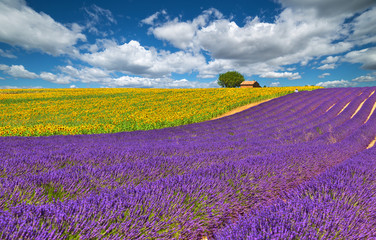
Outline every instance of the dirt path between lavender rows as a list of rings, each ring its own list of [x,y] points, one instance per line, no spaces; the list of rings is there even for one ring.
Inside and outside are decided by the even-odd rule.
[[[248,104],[234,109],[217,117],[210,119],[213,120],[218,119],[224,117],[235,114],[236,113],[243,111],[250,108],[258,105],[262,103],[267,102],[275,98],[270,98],[272,99],[269,99],[261,101]]]

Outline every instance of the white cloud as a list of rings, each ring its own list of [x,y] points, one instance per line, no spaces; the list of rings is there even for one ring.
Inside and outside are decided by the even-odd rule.
[[[317,67],[317,69],[324,70],[331,69],[335,69],[336,68],[336,64],[332,63],[330,64],[325,64],[319,67]]]
[[[64,84],[71,83],[69,82],[76,80],[68,76],[63,74],[59,74],[57,75],[47,72],[43,72],[39,75],[33,72],[31,72],[25,69],[26,68],[22,65],[15,65],[9,66],[2,64],[0,64],[0,70],[9,75],[16,78],[31,79],[37,79],[37,78],[59,84]]]
[[[315,85],[317,86],[321,86],[327,88],[345,87],[353,87],[357,85],[357,83],[350,82],[342,79],[342,80],[329,81],[325,82],[320,82]]]
[[[376,43],[376,26],[375,28],[376,20],[376,7],[373,7],[373,8],[365,12],[356,18],[352,24],[353,33],[350,39],[354,41],[359,45],[361,45],[371,43]]]
[[[335,69],[337,67],[336,62],[338,62],[339,58],[338,56],[332,57],[334,56],[328,56],[327,58],[321,61],[321,62],[323,65],[319,67],[316,68],[322,70]]]
[[[1,49],[0,50],[0,55],[1,57],[10,58],[17,58],[16,56],[9,51],[5,51]]]
[[[8,70],[9,68],[9,66],[4,64],[0,64],[0,71]]]
[[[332,57],[334,56],[328,56],[325,60],[321,61],[321,63],[326,64],[336,63],[339,59],[339,58],[338,56]]]
[[[272,82],[270,85],[270,87],[280,87],[281,86],[280,82]]]
[[[182,50],[175,52],[159,50],[152,47],[142,46],[137,40],[122,44],[107,40],[106,46],[98,42],[85,48],[90,52],[78,54],[79,58],[97,68],[101,68],[105,71],[118,71],[128,75],[135,75],[148,78],[165,78],[171,76],[171,73],[178,73],[182,74],[197,71],[199,78],[215,78],[219,73],[232,70],[236,70],[248,76],[257,75],[265,77],[297,79],[302,77],[297,73],[292,73],[293,69],[284,67],[293,64],[307,65],[311,60],[326,56],[318,68],[322,70],[335,68],[340,56],[331,56],[348,51],[356,44],[352,41],[344,41],[351,33],[350,25],[344,22],[346,18],[369,4],[362,0],[359,4],[351,4],[343,8],[338,16],[321,15],[316,12],[320,7],[314,8],[310,7],[304,8],[304,4],[295,3],[291,1],[276,18],[274,22],[263,22],[257,17],[247,17],[245,26],[239,26],[233,21],[223,18],[222,14],[216,9],[208,9],[192,20],[182,21],[179,17],[171,20],[165,11],[157,12],[141,21],[141,23],[150,25],[149,32],[159,39],[167,42]],[[208,55],[211,59],[207,62],[202,52]],[[165,23],[158,21],[163,14]],[[354,11],[349,8],[350,5],[356,9]],[[323,6],[327,6],[325,2],[320,2]],[[286,68],[290,72],[283,72]]]
[[[199,73],[197,77],[202,78],[213,78],[217,76],[221,73],[224,73],[231,70],[235,70],[234,66],[232,65],[231,61],[229,61],[220,59],[218,60],[214,60],[209,62],[209,63],[202,65],[199,69]],[[239,71],[243,73],[245,72],[241,71]]]
[[[160,26],[148,30],[153,33],[156,38],[170,42],[174,46],[181,49],[192,48],[197,47],[194,39],[199,29],[204,26],[209,22],[210,17],[213,17],[217,19],[221,18],[224,16],[217,10],[213,8],[204,11],[203,13],[191,21],[181,22],[177,17],[172,21],[168,21]],[[153,15],[150,17],[156,17],[159,15]]]
[[[64,76],[71,79],[85,83],[98,83],[105,87],[136,87],[159,88],[196,88],[219,87],[215,81],[208,83],[203,83],[195,81],[189,81],[185,79],[177,80],[172,79],[168,77],[144,77],[124,75],[122,76],[115,76],[112,72],[100,69],[101,68],[94,68],[86,67],[79,69],[72,66],[65,66],[59,68]]]
[[[48,72],[43,72],[38,76],[42,79],[53,83],[60,84],[68,84],[72,82],[77,80],[69,76],[61,74],[56,75]]]
[[[261,62],[250,64],[246,64],[242,65],[233,60],[221,59],[216,59],[209,61],[206,65],[202,65],[199,69],[198,78],[212,78],[218,76],[219,73],[224,73],[228,71],[233,71],[235,70],[243,74],[248,76],[264,74],[270,72],[278,70],[282,70],[282,68],[277,66],[273,66],[265,62]]]
[[[268,73],[261,74],[260,77],[265,78],[287,78],[291,80],[299,79],[302,77],[298,74],[300,73],[283,72],[266,72]]]
[[[142,20],[141,19],[141,23],[145,24],[152,25],[154,22],[158,17],[160,13],[161,12],[157,12],[148,17]]]
[[[170,75],[173,72],[183,74],[199,68],[201,66],[206,64],[205,58],[201,55],[197,55],[187,52],[180,51],[172,53],[165,51],[158,51],[154,48],[146,48],[140,45],[140,43],[136,41],[130,41],[129,43],[125,43],[121,45],[115,45],[107,47],[104,51],[92,53],[87,53],[80,56],[82,60],[94,66],[103,68],[109,71],[119,71],[127,74],[138,75],[149,77],[161,77]]]
[[[93,22],[98,23],[102,21],[101,18],[103,18],[108,21],[112,23],[117,23],[111,11],[107,9],[104,9],[94,4],[89,7],[84,8],[85,12],[91,17]]]
[[[0,63],[0,70],[14,77],[34,79],[39,78],[57,84],[68,84],[73,82],[92,83],[98,83],[107,87],[136,87],[159,88],[199,88],[218,87],[216,81],[208,83],[204,83],[196,81],[191,81],[184,79],[177,80],[166,77],[142,77],[125,75],[118,77],[113,76],[113,72],[98,68],[84,67],[79,69],[69,65],[67,66],[62,66],[58,67],[61,73],[55,74],[48,72],[43,72],[39,75],[28,71],[21,65],[8,66]],[[77,85],[70,85],[71,89]]]
[[[300,0],[279,0],[285,8],[286,7],[314,10],[316,14],[322,17],[334,17],[338,16],[340,17],[344,17],[355,14],[356,12],[360,12],[376,4],[374,0],[358,0],[354,1],[334,0],[308,0],[304,1]]]
[[[0,86],[0,89],[17,89],[22,87],[14,86]]]
[[[41,86],[0,86],[0,89],[43,89],[43,87]]]
[[[198,77],[205,78],[214,77],[220,72],[228,70],[236,70],[247,75],[265,75],[269,72],[283,71],[287,65],[296,64],[306,65],[312,60],[323,56],[340,54],[349,51],[357,42],[347,40],[354,30],[346,19],[369,8],[374,4],[373,0],[361,0],[352,3],[348,1],[344,3],[340,0],[319,0],[315,1],[281,0],[284,8],[274,22],[263,22],[257,17],[246,17],[247,22],[243,27],[228,19],[224,19],[221,13],[212,9],[210,14],[205,12],[192,20],[182,21],[178,18],[155,26],[154,21],[158,16],[158,12],[148,19],[150,24],[154,25],[150,30],[156,38],[167,41],[176,47],[188,51],[204,50],[211,58],[208,63],[200,67]],[[368,39],[375,35],[370,24],[366,25],[366,20],[373,22],[373,8],[357,17],[357,25],[364,25],[363,30],[367,25]],[[336,68],[340,56],[328,56],[317,69],[323,70]]]
[[[92,53],[105,50],[107,48],[117,47],[117,43],[113,40],[107,39],[103,38],[105,39],[96,39],[95,43],[93,44],[84,44],[80,46],[80,50],[87,50],[87,52]],[[77,57],[80,57],[80,53],[77,52]]]
[[[105,82],[110,81],[111,77],[110,73],[99,68],[95,68],[85,67],[81,69],[78,69],[72,66],[66,66],[64,67],[59,67],[60,71],[65,75],[70,77],[71,79],[75,79],[75,81],[80,81],[84,83],[97,82]]]
[[[192,24],[183,22],[179,22],[175,21],[163,25],[162,27],[158,27],[152,30],[153,33],[156,38],[163,40],[167,40],[172,43],[175,47],[182,49],[184,49],[188,47],[193,47],[193,41],[192,43],[193,38],[195,35],[196,29],[197,27]]]
[[[240,27],[234,22],[225,19],[214,21],[206,27],[200,30],[197,34],[198,41],[202,47],[204,49],[211,53],[211,56],[217,59],[231,59],[235,61],[239,64],[251,64],[259,62],[267,62],[271,65],[278,66],[287,65],[301,62],[303,63],[314,57],[342,52],[351,48],[352,44],[343,42],[333,43],[334,40],[341,37],[338,31],[338,21],[323,19],[317,19],[312,13],[304,11],[295,11],[291,9],[285,9],[278,17],[274,23],[269,23],[261,22],[257,17],[247,23],[244,27]]]
[[[313,13],[301,10],[285,9],[278,17],[274,23],[261,22],[257,17],[253,18],[249,18],[245,26],[241,27],[234,22],[226,19],[219,19],[211,22],[197,31],[193,43],[197,45],[202,49],[208,52],[212,59],[206,66],[201,66],[199,76],[212,76],[221,67],[225,69],[237,70],[247,75],[258,75],[265,74],[269,72],[280,71],[287,65],[299,63],[306,66],[310,60],[321,56],[340,53],[348,50],[352,47],[351,43],[335,41],[343,36],[340,27],[341,21],[334,19],[317,19]]]
[[[72,24],[72,30],[55,21],[48,15],[42,12],[38,13],[26,5],[25,1],[20,1],[2,0],[0,3],[0,41],[15,46],[19,46],[27,50],[36,49],[52,55],[57,55],[66,53],[72,51],[72,47],[76,44],[78,40],[86,41],[86,37],[79,31],[80,27],[76,24]]]
[[[369,74],[370,75],[362,76],[358,77],[353,79],[352,81],[357,82],[375,82],[376,80],[376,74],[371,75]]]
[[[362,68],[370,70],[376,70],[376,47],[372,47],[374,48],[368,48],[357,51],[352,51],[346,54],[344,58],[343,57],[343,61],[345,61],[353,63],[360,63],[362,64]]]
[[[111,11],[107,9],[104,9],[94,4],[89,7],[87,7],[83,8],[86,13],[88,16],[86,27],[89,31],[89,32],[93,33],[97,35],[107,36],[109,31],[103,29],[108,29],[108,27],[112,24],[116,24],[117,22],[113,15]],[[97,28],[102,28],[102,30],[101,30]]]
[[[4,71],[7,74],[13,77],[17,78],[34,79],[38,77],[38,75],[25,69],[24,66],[20,65],[15,65],[9,66],[5,65],[1,65],[0,68],[0,70]]]
[[[124,76],[114,79],[105,85],[112,87],[136,87],[159,88],[198,88],[219,87],[215,81],[210,83],[203,83],[195,81],[189,81],[185,79],[176,80],[169,78],[149,78],[139,77]]]
[[[325,78],[326,76],[330,76],[330,73],[324,73],[321,75],[317,77],[321,78]]]
[[[158,17],[162,14],[162,15],[166,15],[168,13],[164,10],[160,11],[159,11],[146,18],[142,20],[141,19],[141,23],[151,25],[153,25],[155,20],[159,18]]]
[[[114,76],[115,73],[97,68],[84,67],[79,69],[69,65],[58,67],[60,71],[57,75],[49,72],[43,72],[39,75],[28,71],[21,65],[11,66],[0,64],[0,70],[7,73],[10,71],[14,76],[26,78],[26,77],[36,79],[38,78],[47,81],[58,84],[68,84],[73,82],[92,83],[98,83],[105,87],[133,87],[168,88],[199,88],[218,87],[216,81],[205,83],[183,79],[177,80],[166,77],[154,78],[131,76]],[[71,84],[70,88],[76,88],[76,84]]]

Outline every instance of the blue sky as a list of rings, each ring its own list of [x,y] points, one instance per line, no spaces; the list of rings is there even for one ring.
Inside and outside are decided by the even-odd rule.
[[[327,87],[349,87],[376,86],[376,9],[376,2],[372,0],[308,0],[202,1],[142,1],[132,0],[122,1],[108,0],[104,1],[84,0],[47,1],[37,0],[0,0],[0,88],[136,87],[181,88],[196,88],[219,87],[216,82],[219,73],[235,70],[243,74],[247,80],[256,80],[263,86],[293,86],[316,85]]]

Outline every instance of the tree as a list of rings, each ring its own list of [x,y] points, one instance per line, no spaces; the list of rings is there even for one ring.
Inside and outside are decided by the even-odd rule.
[[[222,74],[219,74],[219,77],[217,82],[221,87],[225,87],[230,88],[240,87],[240,84],[245,80],[243,75],[238,72],[234,71],[230,71]]]

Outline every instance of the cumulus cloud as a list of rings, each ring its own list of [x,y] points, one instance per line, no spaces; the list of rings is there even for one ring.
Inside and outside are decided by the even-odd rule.
[[[0,70],[5,71],[3,72],[13,77],[18,78],[30,79],[34,79],[38,77],[38,75],[25,69],[24,66],[20,65],[15,65],[9,66],[5,65],[1,65],[0,68]]]
[[[154,48],[148,48],[141,46],[139,42],[133,40],[127,43],[120,45],[115,44],[106,48],[105,50],[93,53],[87,53],[80,56],[80,59],[94,66],[103,68],[110,71],[119,71],[128,74],[139,75],[149,77],[157,77],[168,76],[173,72],[182,74],[184,73],[188,73],[206,64],[205,58],[199,54],[196,55],[188,52],[180,51],[172,53],[168,51],[158,51]]]
[[[332,57],[334,56],[328,56],[327,58],[321,61],[321,62],[323,65],[319,67],[317,67],[317,69],[324,70],[331,69],[335,69],[337,67],[336,63],[339,59],[339,57],[338,56]]]
[[[71,30],[63,25],[55,21],[48,15],[42,12],[38,13],[26,5],[25,1],[17,0],[2,0],[0,3],[0,41],[15,46],[19,46],[27,50],[36,49],[52,55],[57,55],[66,53],[72,51],[72,47],[80,40],[85,41],[86,37],[80,32],[81,28],[76,24],[72,24]]]
[[[368,48],[357,51],[352,51],[346,54],[343,60],[348,62],[355,63],[361,63],[363,69],[372,70],[376,70],[376,47],[372,47],[374,48]]]
[[[37,79],[37,78],[55,83],[60,84],[64,84],[71,83],[69,82],[76,80],[71,77],[67,75],[61,74],[56,75],[48,72],[43,72],[39,75],[33,72],[28,71],[23,65],[14,65],[10,66],[2,64],[0,64],[0,71],[2,71],[6,74],[13,77],[17,78],[28,79]]]
[[[77,80],[69,76],[61,74],[56,75],[48,72],[43,72],[38,76],[42,79],[53,83],[60,84],[68,84],[72,82]]]
[[[320,18],[310,11],[298,10],[287,8],[276,18],[275,22],[271,23],[262,22],[258,17],[252,18],[248,18],[248,22],[243,26],[239,26],[233,21],[226,19],[219,19],[212,21],[197,31],[193,43],[206,52],[213,58],[207,65],[200,68],[200,76],[210,76],[220,68],[236,70],[248,75],[259,75],[277,71],[283,71],[285,66],[298,63],[305,66],[312,59],[327,55],[341,53],[349,50],[353,45],[352,43],[340,41],[335,41],[342,38],[341,25],[343,20]]]
[[[235,70],[235,68],[232,63],[233,62],[225,60],[219,59],[220,60],[214,59],[216,60],[210,61],[208,63],[201,66],[200,65],[198,77],[201,78],[213,78],[217,76],[221,73],[224,73],[231,70]],[[245,73],[244,71],[240,71],[240,72]],[[237,69],[238,71],[240,70],[238,69]]]
[[[169,78],[149,78],[139,77],[125,76],[114,79],[110,82],[105,85],[112,87],[135,87],[158,88],[201,88],[218,87],[217,82],[204,83],[195,81],[191,81],[184,79],[176,80]]]
[[[270,85],[270,87],[280,87],[281,86],[280,82],[272,82]]]
[[[339,59],[339,58],[338,56],[332,57],[334,56],[328,56],[325,60],[321,61],[321,63],[326,64],[336,63]]]
[[[43,72],[39,75],[27,70],[21,65],[13,65],[11,66],[0,64],[0,70],[11,76],[19,78],[38,79],[38,78],[43,80],[58,84],[69,84],[73,82],[92,83],[98,83],[107,87],[131,87],[154,88],[201,88],[218,87],[216,81],[205,83],[183,79],[176,80],[169,77],[142,77],[125,75],[119,76],[115,75],[119,75],[113,72],[94,67],[89,67],[77,68],[70,65],[58,67],[59,73],[55,74],[48,72]],[[77,87],[73,83],[70,88]]]
[[[219,73],[224,73],[228,71],[232,71],[235,70],[240,72],[248,76],[266,74],[264,73],[272,72],[278,70],[282,70],[282,68],[277,66],[273,66],[265,62],[261,62],[250,64],[238,64],[235,60],[221,59],[216,59],[209,61],[206,65],[202,65],[199,69],[198,77],[203,78],[212,78],[218,76]]]
[[[265,78],[287,78],[291,80],[299,79],[302,77],[298,74],[300,73],[284,72],[269,72],[267,73],[261,74],[260,77]]]
[[[198,28],[194,25],[189,23],[173,21],[163,25],[162,27],[158,27],[152,30],[155,37],[162,40],[167,40],[172,43],[175,47],[182,49],[184,49],[188,47],[193,47],[193,42],[192,42],[194,35],[195,37],[196,28]]]
[[[9,69],[9,66],[4,64],[0,64],[0,70],[3,71]]]
[[[317,86],[321,86],[327,88],[347,87],[353,87],[357,85],[357,83],[352,82],[345,80],[342,79],[342,80],[329,81],[325,82],[320,82],[315,85]]]
[[[360,45],[371,43],[376,43],[376,29],[374,26],[376,23],[376,6],[357,17],[351,25],[353,30],[353,34],[350,37],[351,40],[356,42],[359,46]]]
[[[375,74],[371,75],[370,74],[365,76],[361,76],[353,79],[352,81],[357,82],[372,82],[376,81],[376,74],[374,73]]]
[[[154,21],[162,14],[162,15],[166,15],[168,13],[164,10],[160,11],[159,11],[146,18],[142,20],[141,21],[142,24],[153,25],[154,25]]]
[[[336,68],[336,64],[332,63],[328,64],[325,64],[319,67],[317,67],[317,69],[324,70],[331,69],[335,69]]]
[[[109,72],[98,68],[85,67],[80,69],[78,69],[72,66],[68,65],[68,66],[59,67],[59,69],[62,73],[63,74],[70,77],[71,79],[75,79],[75,81],[79,81],[84,83],[99,82],[106,82],[110,80],[111,76]]]
[[[317,77],[321,78],[325,78],[326,76],[330,76],[330,73],[324,73],[321,75]]]
[[[153,88],[199,88],[218,87],[215,81],[208,83],[203,83],[196,81],[191,81],[184,79],[177,80],[166,77],[142,77],[125,75],[117,76],[120,74],[98,68],[86,67],[80,68],[76,68],[70,65],[58,67],[61,73],[55,74],[44,72],[39,75],[41,79],[60,84],[68,84],[73,82],[92,83],[98,83],[105,87],[130,87]],[[77,85],[71,85],[71,89]]]
[[[268,23],[262,22],[256,17],[251,20],[243,27],[239,27],[235,22],[225,19],[214,21],[197,33],[198,41],[205,51],[210,52],[211,56],[217,59],[232,59],[239,64],[251,64],[259,62],[266,62],[271,65],[279,66],[302,62],[303,63],[315,57],[342,52],[351,48],[351,44],[343,42],[333,43],[334,40],[339,38],[338,27],[338,22],[325,19],[318,19],[309,12],[297,11],[290,9],[285,9],[279,16],[274,23]]]
[[[177,18],[171,21],[168,21],[160,26],[148,30],[153,33],[156,38],[170,42],[174,46],[181,49],[191,48],[195,48],[196,46],[194,42],[194,39],[199,29],[204,26],[209,22],[210,17],[213,17],[217,19],[223,16],[218,10],[213,8],[205,11],[200,15],[191,21],[182,22]],[[152,15],[154,17],[158,16]]]
[[[181,50],[174,52],[159,50],[152,47],[143,46],[137,41],[130,41],[121,45],[109,39],[105,46],[98,43],[87,46],[88,53],[80,53],[78,58],[93,66],[108,71],[118,71],[128,75],[134,75],[146,78],[163,78],[171,76],[171,73],[183,73],[198,72],[198,78],[215,78],[219,73],[234,70],[238,71],[248,76],[257,75],[263,77],[297,79],[302,77],[297,73],[293,73],[289,65],[294,64],[306,65],[311,61],[326,56],[317,69],[325,70],[336,68],[340,59],[338,55],[350,50],[358,43],[346,39],[354,32],[347,20],[350,17],[354,17],[354,13],[358,12],[359,16],[354,18],[361,24],[367,19],[368,12],[360,12],[370,7],[370,1],[362,0],[358,3],[351,4],[345,3],[339,14],[334,16],[318,13],[322,8],[335,6],[338,2],[334,4],[319,0],[317,5],[286,0],[282,2],[284,8],[273,22],[263,22],[257,17],[247,17],[244,26],[240,26],[230,19],[226,19],[217,9],[211,9],[204,11],[198,16],[190,20],[183,21],[179,18],[171,19],[165,11],[159,11],[142,20],[142,24],[150,25],[149,32],[156,38],[164,41]],[[207,55],[208,61],[203,54]]]
[[[303,67],[313,60],[323,56],[340,54],[348,51],[355,46],[358,42],[348,40],[350,35],[355,32],[350,23],[346,22],[349,17],[355,16],[357,26],[363,26],[363,32],[356,33],[364,37],[364,32],[369,33],[365,38],[369,39],[375,35],[370,24],[364,24],[368,21],[374,22],[373,6],[374,0],[362,0],[352,3],[348,1],[344,3],[340,0],[327,1],[322,0],[314,1],[280,0],[284,7],[283,11],[277,16],[275,22],[263,22],[257,17],[247,17],[245,26],[241,26],[229,19],[225,19],[217,10],[210,13],[204,13],[190,21],[183,21],[176,19],[154,26],[150,30],[156,38],[163,40],[180,49],[197,51],[198,49],[203,50],[212,58],[206,65],[202,65],[199,70],[199,77],[213,77],[218,70],[245,70],[245,74],[266,76],[268,72],[283,71],[285,66],[300,63]],[[340,56],[328,56],[317,69],[325,70],[336,68]],[[158,17],[157,13],[149,18],[151,24]],[[356,18],[355,13],[360,13]],[[370,9],[363,13],[365,9]]]

